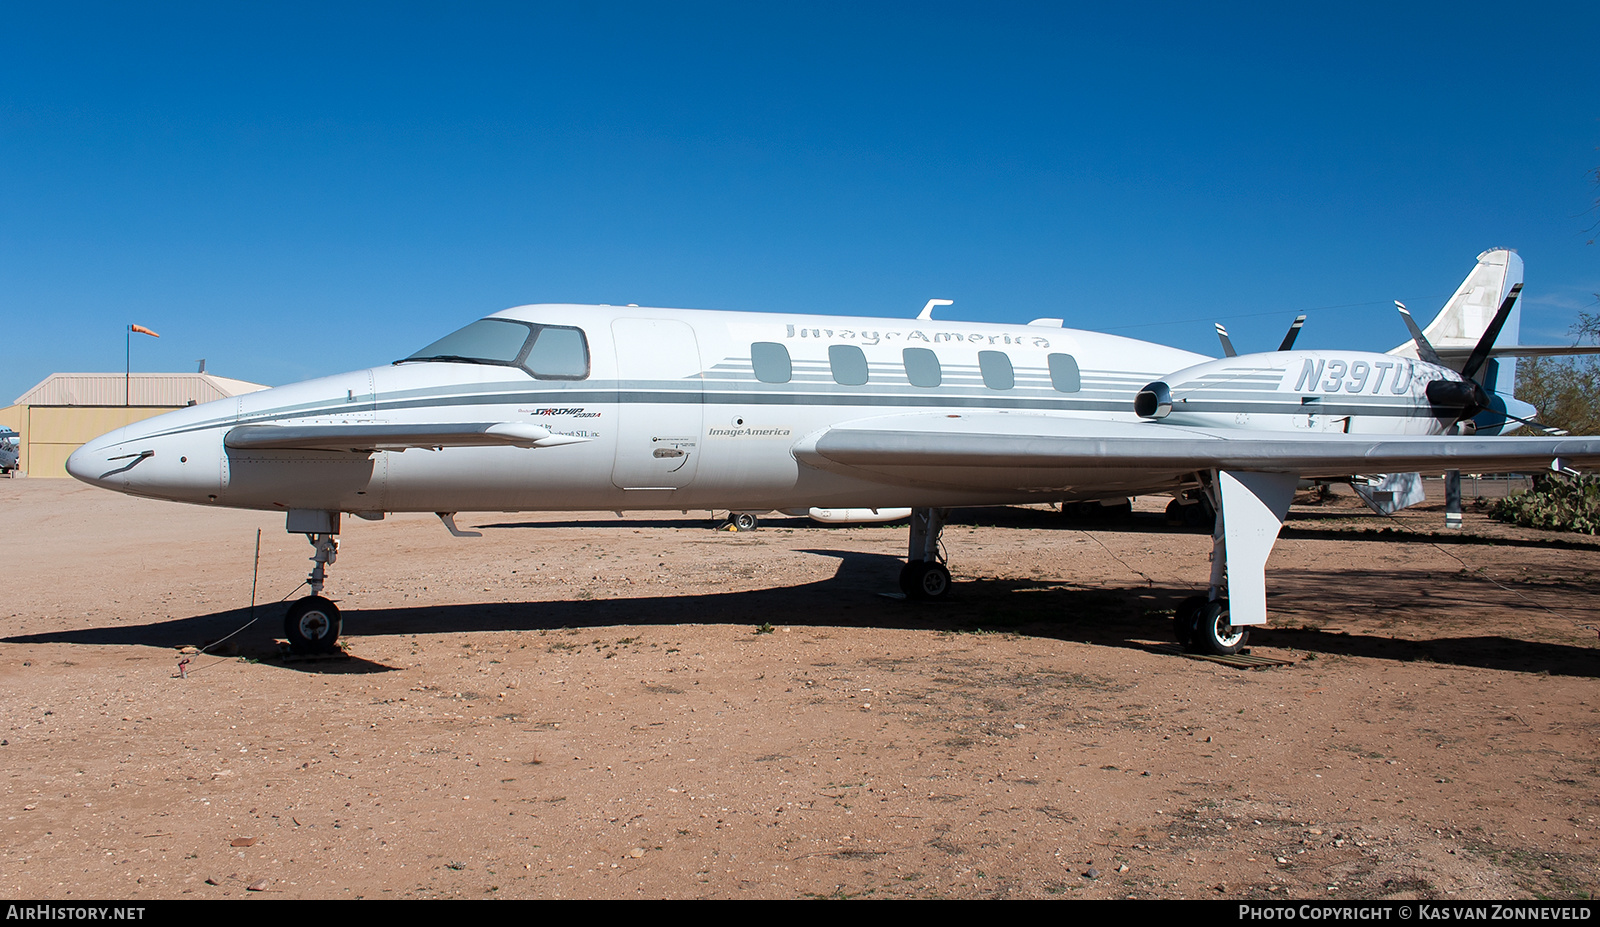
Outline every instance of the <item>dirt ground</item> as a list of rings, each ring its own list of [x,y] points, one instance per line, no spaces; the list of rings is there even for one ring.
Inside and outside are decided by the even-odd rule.
[[[1600,541],[1507,528],[1469,512],[1466,531],[1445,534],[1437,505],[1384,521],[1343,503],[1296,509],[1268,565],[1270,628],[1252,636],[1252,652],[1289,665],[1247,670],[1169,652],[1171,609],[1205,582],[1209,537],[1166,525],[1153,499],[1130,526],[1081,528],[1039,509],[960,510],[944,539],[959,586],[946,605],[891,600],[905,527],[833,527],[774,517],[752,532],[717,532],[703,514],[459,515],[482,538],[453,539],[432,516],[347,521],[328,589],[345,611],[348,658],[286,660],[277,642],[284,605],[258,607],[258,621],[178,671],[181,649],[216,642],[248,622],[256,528],[260,528],[260,602],[291,596],[312,551],[275,516],[131,499],[63,480],[0,480],[0,892],[12,897],[579,897],[1590,898],[1596,891],[1600,764]]]

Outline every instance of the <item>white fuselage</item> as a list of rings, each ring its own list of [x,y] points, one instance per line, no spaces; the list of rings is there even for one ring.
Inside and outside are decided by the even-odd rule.
[[[139,422],[88,443],[69,459],[68,470],[82,480],[133,494],[208,505],[261,509],[309,509],[370,514],[394,511],[724,509],[749,510],[988,504],[1171,491],[1175,480],[1108,469],[1071,486],[1029,492],[886,485],[805,466],[791,452],[803,438],[844,422],[898,414],[992,412],[1138,423],[1132,399],[1146,383],[1163,378],[1172,386],[1171,424],[1274,431],[1435,434],[1442,428],[1421,392],[1426,382],[1456,374],[1406,358],[1359,352],[1283,352],[1216,359],[1111,335],[1048,326],[539,304],[508,310],[489,318],[562,329],[570,354],[538,361],[409,360],[219,400]],[[223,443],[230,429],[256,425],[434,424],[444,422],[533,424],[573,443],[534,447],[488,446],[373,451],[231,448]]]

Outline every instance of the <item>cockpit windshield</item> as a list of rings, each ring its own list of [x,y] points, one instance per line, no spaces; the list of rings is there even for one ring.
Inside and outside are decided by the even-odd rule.
[[[475,322],[427,346],[396,363],[434,361],[520,367],[539,379],[586,379],[589,371],[589,356],[586,338],[580,329],[564,326],[548,326],[508,319],[486,318]]]
[[[515,321],[489,318],[477,321],[427,346],[407,357],[407,361],[439,360],[496,364],[515,364],[534,333],[531,325]]]

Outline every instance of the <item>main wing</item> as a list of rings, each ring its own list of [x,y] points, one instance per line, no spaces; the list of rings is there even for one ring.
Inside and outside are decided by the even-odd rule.
[[[1154,478],[1212,469],[1287,474],[1308,478],[1411,471],[1540,469],[1559,459],[1570,465],[1600,465],[1600,437],[1369,436],[1338,434],[1303,434],[1201,428],[1152,422],[1128,423],[1023,413],[985,412],[953,414],[918,413],[857,420],[809,436],[794,447],[795,458],[810,466],[893,485],[1002,490],[1072,489],[1093,481],[1093,474],[1147,475]]]
[[[797,459],[810,466],[898,487],[925,487],[971,491],[1093,494],[1126,488],[1183,485],[1198,471],[1216,471],[1223,537],[1214,551],[1213,591],[1226,581],[1230,625],[1262,625],[1266,620],[1264,566],[1300,478],[1408,471],[1515,470],[1547,467],[1555,460],[1582,465],[1600,465],[1600,437],[1535,438],[1305,434],[1200,428],[1155,422],[1129,423],[1022,413],[907,414],[848,422],[807,437],[793,448]]]

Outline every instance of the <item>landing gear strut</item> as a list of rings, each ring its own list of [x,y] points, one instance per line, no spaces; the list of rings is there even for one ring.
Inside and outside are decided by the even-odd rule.
[[[911,515],[907,562],[900,572],[899,581],[900,589],[910,598],[916,600],[937,600],[947,595],[951,587],[951,576],[943,561],[940,549],[940,537],[948,513],[947,509],[921,508],[913,510]]]
[[[337,651],[337,643],[342,630],[342,621],[339,610],[332,601],[322,596],[327,566],[337,561],[339,513],[296,510],[290,510],[287,529],[293,533],[304,533],[313,548],[313,567],[306,579],[312,594],[296,601],[285,615],[284,634],[292,651],[298,653],[327,653]]]
[[[1175,621],[1175,635],[1181,644],[1193,651],[1215,655],[1237,655],[1247,644],[1249,627],[1266,623],[1264,564],[1292,499],[1297,480],[1293,473],[1214,471],[1200,474],[1201,488],[1217,515],[1213,529],[1213,545],[1210,580],[1207,595],[1188,598],[1178,608]]]
[[[1175,635],[1179,643],[1191,651],[1219,656],[1236,654],[1243,649],[1248,639],[1248,628],[1232,626],[1228,606],[1225,532],[1221,518],[1216,518],[1212,526],[1213,544],[1210,584],[1207,595],[1193,596],[1180,603],[1175,615]],[[1203,481],[1205,503],[1192,503],[1184,508],[1198,511],[1203,504],[1215,509],[1216,477],[1208,475]]]

